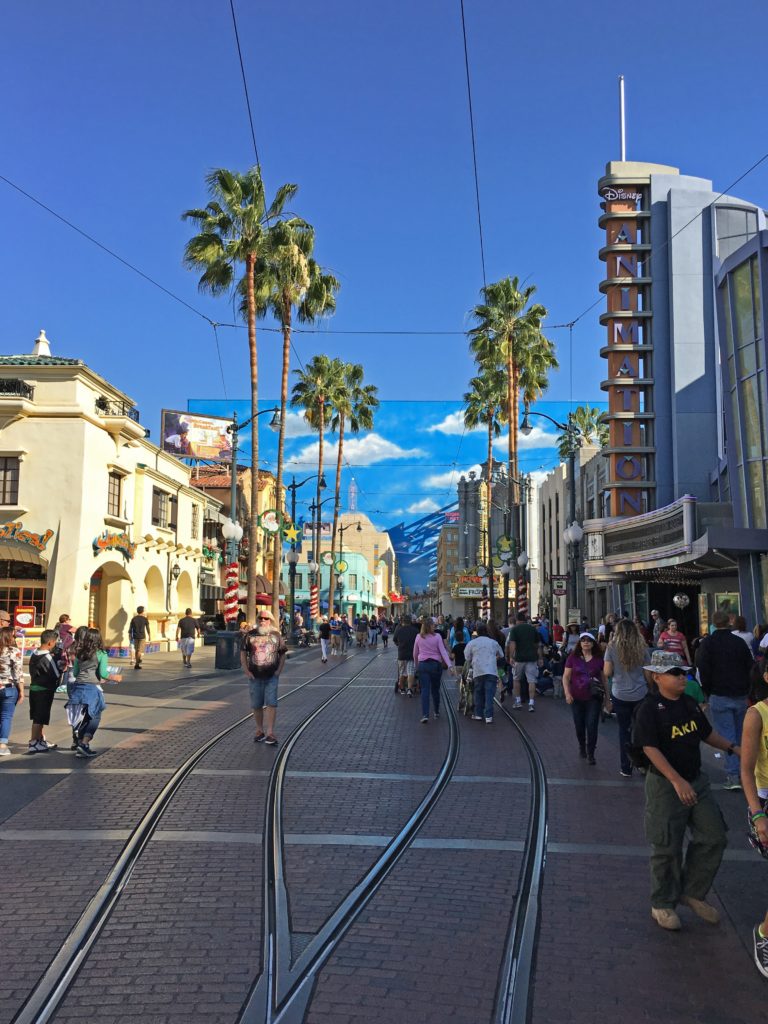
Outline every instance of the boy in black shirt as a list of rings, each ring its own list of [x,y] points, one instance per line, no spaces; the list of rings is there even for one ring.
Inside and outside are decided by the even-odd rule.
[[[46,753],[51,749],[55,749],[57,744],[47,742],[44,738],[44,727],[50,723],[50,714],[56,689],[59,683],[61,674],[52,653],[59,638],[54,630],[46,630],[41,633],[39,649],[30,656],[29,667],[30,682],[29,693],[29,711],[31,722],[31,737],[26,754]]]
[[[651,674],[658,692],[649,694],[636,710],[633,729],[633,746],[642,748],[650,763],[645,786],[646,803],[645,820],[646,837],[652,846],[651,865],[651,893],[652,917],[663,929],[679,930],[682,925],[674,907],[680,902],[688,906],[702,919],[712,924],[718,924],[720,914],[704,900],[719,868],[727,842],[725,822],[711,792],[708,778],[701,770],[700,742],[705,742],[719,750],[740,754],[740,748],[714,732],[695,700],[685,695],[686,667],[677,653],[657,650],[644,668]],[[683,861],[683,841],[688,827],[692,836]]]

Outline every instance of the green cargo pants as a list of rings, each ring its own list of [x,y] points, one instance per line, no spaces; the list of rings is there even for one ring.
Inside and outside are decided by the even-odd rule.
[[[652,908],[674,909],[683,895],[703,900],[711,887],[720,865],[727,843],[726,826],[721,812],[712,794],[707,776],[701,772],[691,784],[698,797],[697,803],[691,807],[683,805],[669,780],[649,770],[646,777],[645,788],[646,803],[645,818],[646,837],[653,847],[650,862]],[[687,828],[692,836],[683,858],[683,843]]]

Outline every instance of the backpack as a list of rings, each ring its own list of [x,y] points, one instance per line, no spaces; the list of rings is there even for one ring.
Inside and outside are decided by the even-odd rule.
[[[243,645],[249,672],[256,678],[265,679],[275,675],[283,650],[283,640],[277,632],[271,632],[265,635],[261,635],[254,631],[247,634]]]

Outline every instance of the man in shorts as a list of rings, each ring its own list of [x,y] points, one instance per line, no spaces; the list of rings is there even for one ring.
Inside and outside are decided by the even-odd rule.
[[[414,646],[416,638],[419,634],[419,629],[412,622],[411,615],[404,615],[402,620],[395,630],[392,641],[397,645],[398,672],[397,691],[400,695],[406,693],[410,697],[414,697],[415,681],[415,668],[413,658]]]
[[[144,606],[137,606],[137,613],[132,619],[129,626],[129,638],[135,649],[135,660],[134,669],[139,671],[142,667],[142,661],[147,641],[151,639],[149,622],[144,613],[145,609]]]
[[[270,746],[276,746],[278,741],[274,729],[278,700],[279,677],[285,664],[287,645],[276,626],[271,612],[262,608],[258,613],[256,626],[243,635],[241,653],[241,665],[249,680],[251,704],[256,728],[254,743],[263,742]]]
[[[60,680],[61,674],[53,654],[58,639],[55,630],[43,630],[40,639],[40,645],[35,653],[31,655],[29,663],[30,686],[29,691],[29,711],[31,722],[31,736],[26,754],[46,753],[58,745],[47,742],[44,737],[44,729],[50,722],[50,714],[56,690]]]
[[[194,652],[195,646],[195,638],[199,636],[200,630],[198,621],[192,617],[192,608],[187,608],[185,612],[185,616],[180,619],[177,625],[176,636],[176,640],[183,659],[183,665],[186,667],[191,667],[191,658]]]
[[[539,668],[543,661],[543,647],[539,631],[528,621],[526,613],[520,612],[517,616],[517,624],[509,631],[506,650],[506,658],[513,666],[513,675],[514,709],[522,708],[521,693],[521,681],[525,674],[528,690],[528,710],[532,713],[535,709],[535,688],[539,673]]]

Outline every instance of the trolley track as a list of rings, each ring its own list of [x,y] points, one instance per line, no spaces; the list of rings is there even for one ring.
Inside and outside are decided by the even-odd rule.
[[[30,994],[12,1019],[11,1024],[45,1024],[52,1019],[112,914],[142,854],[151,840],[163,815],[167,810],[174,796],[202,759],[223,740],[253,718],[250,714],[239,718],[202,744],[178,767],[134,828],[105,879],[82,913]],[[295,685],[279,697],[281,701],[303,690],[311,684],[337,670],[341,666],[335,665]],[[341,684],[339,693],[363,673],[374,658],[370,658],[360,670]]]
[[[493,1017],[493,1024],[524,1024],[529,1018],[532,1007],[532,985],[538,929],[541,909],[541,894],[546,856],[547,828],[547,798],[546,775],[542,759],[532,739],[505,706],[496,699],[496,706],[510,721],[518,733],[528,757],[531,774],[531,808],[521,867],[518,894],[511,917],[498,978]]]
[[[410,846],[452,777],[458,758],[460,741],[456,711],[443,686],[444,701],[449,729],[449,741],[443,761],[428,791],[400,830],[300,953],[292,960],[292,940],[284,866],[283,793],[288,760],[296,743],[311,724],[344,690],[346,686],[332,695],[298,726],[279,753],[271,774],[267,798],[264,838],[265,853],[263,910],[264,918],[263,928],[264,956],[263,969],[241,1011],[237,1024],[301,1024],[319,972],[339,945],[350,928]]]

